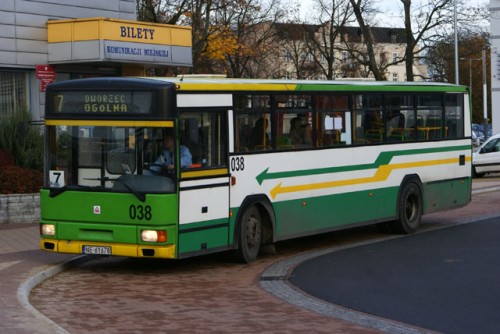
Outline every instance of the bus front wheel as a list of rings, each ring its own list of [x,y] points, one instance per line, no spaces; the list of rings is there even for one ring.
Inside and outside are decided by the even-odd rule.
[[[405,184],[401,190],[398,202],[398,213],[399,219],[391,223],[391,227],[394,232],[399,233],[408,234],[416,232],[420,224],[423,212],[423,198],[420,186],[415,182],[409,182]]]
[[[254,261],[256,259],[259,252],[262,240],[262,224],[259,210],[254,204],[246,209],[242,217],[240,228],[238,252],[241,260],[247,263]]]

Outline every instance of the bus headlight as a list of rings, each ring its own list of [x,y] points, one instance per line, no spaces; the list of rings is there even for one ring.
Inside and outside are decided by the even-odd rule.
[[[40,231],[41,235],[52,236],[56,235],[55,234],[55,225],[53,224],[41,224],[40,229]]]
[[[167,241],[167,234],[165,230],[142,230],[141,233],[141,240],[144,242],[151,242],[162,243]]]

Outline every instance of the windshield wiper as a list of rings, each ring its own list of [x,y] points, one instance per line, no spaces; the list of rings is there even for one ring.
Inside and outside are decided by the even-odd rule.
[[[107,182],[107,181],[118,182],[124,186],[128,191],[134,195],[143,203],[146,199],[145,193],[137,191],[137,190],[133,188],[127,183],[126,179],[119,178],[115,178],[103,177],[101,178],[83,178],[86,180],[95,180]]]
[[[112,181],[118,182],[124,186],[127,190],[137,197],[138,200],[142,202],[145,202],[146,198],[146,194],[143,192],[138,191],[130,186],[127,182],[126,180],[118,178],[119,179],[115,179]]]
[[[104,177],[102,178],[83,178],[86,180],[109,181],[118,182],[121,184],[141,202],[145,202],[146,198],[146,193],[138,191],[129,185],[126,180],[123,180],[119,178],[114,178]],[[51,188],[50,191],[49,198],[53,198],[59,195],[67,190],[88,189],[95,188],[101,188],[99,187],[95,187],[79,185],[67,185],[60,188]]]
[[[53,198],[61,194],[67,190],[87,189],[91,188],[90,186],[76,185],[66,185],[66,186],[58,188],[50,188],[49,198]]]

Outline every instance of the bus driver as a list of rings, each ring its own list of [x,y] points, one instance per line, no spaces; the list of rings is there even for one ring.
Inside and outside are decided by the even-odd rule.
[[[163,142],[165,149],[163,153],[161,154],[150,168],[151,171],[157,174],[161,172],[162,168],[166,168],[168,173],[172,173],[175,168],[174,153],[175,148],[174,141],[175,143],[173,134],[169,132],[165,134],[163,138]],[[192,163],[192,156],[189,150],[186,146],[180,145],[180,161],[181,169],[189,168]]]

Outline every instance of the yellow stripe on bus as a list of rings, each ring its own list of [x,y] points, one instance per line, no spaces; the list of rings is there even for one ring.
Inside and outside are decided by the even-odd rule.
[[[131,127],[173,127],[175,122],[171,121],[155,121],[133,120],[49,120],[45,119],[45,125],[54,126],[108,126]]]
[[[459,158],[451,158],[449,159],[443,159],[422,161],[387,165],[383,165],[379,167],[373,176],[352,179],[333,181],[311,184],[288,186],[282,186],[283,182],[280,183],[270,191],[270,195],[274,199],[281,194],[306,191],[338,187],[385,181],[389,176],[393,170],[420,167],[424,167],[449,164],[455,164],[459,162]],[[471,161],[471,157],[469,156],[464,160],[468,162]]]
[[[213,169],[207,170],[191,171],[181,172],[181,177],[182,179],[187,178],[204,177],[209,176],[226,175],[229,173],[227,168],[222,168],[220,169]]]
[[[298,85],[294,84],[283,84],[279,83],[273,84],[258,84],[249,82],[247,83],[243,82],[231,83],[219,83],[215,84],[211,83],[177,83],[177,89],[181,91],[247,91],[296,91]]]

